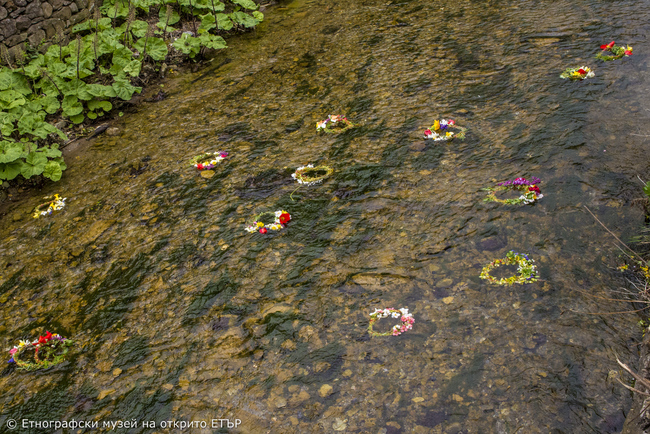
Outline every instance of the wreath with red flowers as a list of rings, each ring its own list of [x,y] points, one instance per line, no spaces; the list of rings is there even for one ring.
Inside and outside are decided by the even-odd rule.
[[[608,44],[600,46],[601,52],[596,57],[602,60],[606,61],[610,61],[619,59],[625,56],[628,57],[632,55],[633,49],[631,46],[624,47],[615,45],[615,41],[612,41]],[[614,55],[605,55],[606,51],[611,53]]]
[[[542,181],[538,178],[534,177],[530,180],[521,177],[513,180],[510,180],[499,183],[494,187],[483,188],[483,190],[488,191],[488,196],[483,200],[486,202],[496,202],[506,204],[508,205],[531,204],[542,198],[541,189],[536,185]],[[518,198],[502,199],[496,197],[496,191],[519,191],[521,194]]]
[[[587,66],[583,66],[578,68],[568,68],[559,76],[564,79],[579,80],[583,80],[594,77],[595,73]]]
[[[265,235],[269,230],[276,231],[283,229],[291,220],[291,215],[287,212],[283,210],[272,212],[263,212],[257,215],[245,229],[248,233],[258,232]],[[262,220],[269,217],[275,218],[274,219],[273,223],[264,223]]]
[[[39,339],[32,342],[28,341],[20,341],[19,345],[12,348],[9,352],[12,357],[8,363],[15,363],[19,369],[30,371],[41,369],[46,369],[52,366],[62,363],[73,344],[72,340],[64,338],[57,334],[53,334],[47,331],[45,336],[39,336]]]
[[[357,126],[348,120],[346,116],[340,115],[328,115],[328,118],[324,120],[317,123],[317,131],[323,131],[326,133],[340,133],[348,130],[356,126]]]
[[[218,164],[228,156],[227,152],[218,151],[211,153],[206,153],[193,157],[190,161],[190,165],[197,168],[200,171],[213,169]]]

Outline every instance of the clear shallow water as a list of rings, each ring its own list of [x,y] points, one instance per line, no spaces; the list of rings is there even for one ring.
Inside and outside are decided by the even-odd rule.
[[[99,137],[81,152],[72,152],[64,179],[41,194],[63,193],[69,202],[65,212],[48,219],[11,221],[14,213],[28,214],[41,200],[36,197],[19,202],[2,221],[0,232],[0,341],[5,349],[21,338],[51,330],[79,341],[78,351],[69,363],[44,372],[27,374],[7,369],[0,376],[0,426],[9,419],[54,420],[181,420],[242,419],[241,432],[477,432],[618,432],[629,403],[629,394],[608,378],[617,354],[633,361],[637,334],[635,315],[592,315],[630,309],[603,299],[618,284],[612,242],[584,209],[585,204],[622,238],[636,233],[644,217],[630,202],[641,193],[636,174],[648,174],[648,99],[648,2],[436,2],[358,2],[294,3],[268,11],[264,27],[237,40],[208,67],[193,75],[178,75],[165,85],[170,97],[123,118],[121,137]],[[513,248],[536,259],[543,280],[530,285],[507,287],[489,285],[478,278],[482,266]],[[544,197],[535,207],[509,207],[483,203],[482,187],[516,176],[539,176]],[[414,330],[398,338],[367,338],[368,314],[377,307],[408,307],[416,319]],[[464,142],[422,145],[421,132],[439,117],[452,117],[470,130]],[[245,233],[244,224],[262,210],[287,209],[294,216],[289,228],[271,236]],[[322,185],[298,190],[291,202],[293,169],[310,162],[335,167],[333,178]],[[187,165],[193,155],[223,149],[232,155],[208,181]],[[343,113],[361,126],[339,136],[317,135],[314,124],[330,114]],[[607,64],[593,59],[600,44],[613,40],[634,45],[635,56]],[[592,65],[596,78],[570,84],[557,78],[563,68]]]

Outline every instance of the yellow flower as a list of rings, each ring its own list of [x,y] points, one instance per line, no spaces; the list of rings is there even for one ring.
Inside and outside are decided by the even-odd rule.
[[[618,267],[618,270],[623,271],[628,269],[628,264],[624,264],[624,265]]]
[[[432,127],[435,131],[439,131],[440,129],[440,123],[437,119],[436,121],[435,119],[434,124]]]
[[[257,227],[264,227],[264,223],[262,222],[257,222]]]
[[[633,48],[632,47],[628,45],[626,51],[632,52],[633,50]]]

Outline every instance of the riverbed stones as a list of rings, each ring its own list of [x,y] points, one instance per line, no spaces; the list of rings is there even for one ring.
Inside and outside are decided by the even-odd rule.
[[[325,384],[321,386],[319,390],[319,395],[324,398],[328,396],[332,393],[333,389],[332,386],[328,385],[329,384]]]

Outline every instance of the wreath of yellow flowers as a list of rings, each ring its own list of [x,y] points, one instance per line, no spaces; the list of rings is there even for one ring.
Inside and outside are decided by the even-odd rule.
[[[43,216],[51,215],[53,213],[59,211],[64,208],[66,198],[60,198],[58,194],[55,194],[53,200],[39,205],[34,209],[33,217],[37,219]]]
[[[493,283],[500,285],[511,285],[516,283],[525,284],[534,282],[538,280],[538,277],[534,260],[532,260],[525,254],[521,254],[511,251],[506,254],[506,258],[494,260],[483,268],[479,277]],[[518,265],[517,275],[514,275],[510,277],[497,279],[493,276],[489,274],[492,269],[502,265]]]

